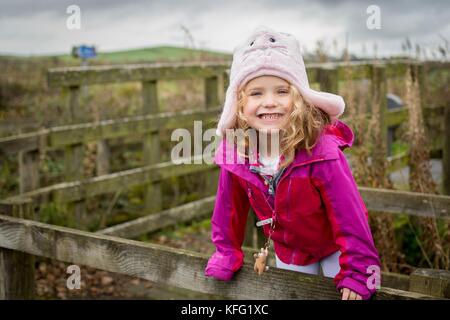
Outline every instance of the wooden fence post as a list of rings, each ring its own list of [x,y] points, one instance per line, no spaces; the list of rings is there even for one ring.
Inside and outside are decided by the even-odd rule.
[[[339,80],[338,75],[338,69],[334,67],[323,67],[319,69],[318,76],[318,80],[320,84],[320,87],[322,91],[330,92],[336,94],[338,93],[338,84]]]
[[[209,77],[205,79],[205,103],[206,109],[210,109],[214,107],[217,107],[219,103],[219,88],[218,83],[219,83],[217,75],[213,77]]]
[[[39,150],[34,150],[30,151],[19,151],[19,179],[20,193],[22,194],[26,192],[34,190],[39,188]]]
[[[224,100],[225,98],[226,92],[228,88],[229,84],[230,70],[225,70],[223,73],[223,81],[222,86],[223,84]]]
[[[0,247],[0,300],[30,299],[34,299],[35,295],[35,257],[29,254]],[[31,199],[26,198],[12,201],[2,201],[0,204],[0,213],[9,216],[34,220],[33,207]]]
[[[85,150],[85,146],[81,143],[76,144],[65,147],[65,161],[64,159],[65,167],[65,182],[83,180],[84,176],[84,170],[83,161]],[[68,123],[78,123],[82,117],[82,110],[80,110],[80,86],[71,86],[69,89],[69,100],[68,111],[66,121]],[[78,228],[82,228],[83,226],[84,215],[86,210],[85,200],[83,199],[78,201],[69,203],[66,206],[69,217],[74,217]]]
[[[221,84],[223,87],[223,75],[219,80],[219,76],[215,76],[204,79],[204,83],[205,105],[205,109],[207,110],[218,107],[220,102],[219,100],[222,93]],[[215,166],[211,171],[204,173],[204,191],[203,196],[209,196],[213,194],[217,190],[218,176],[218,171]],[[202,152],[205,145],[202,141]],[[202,126],[204,131],[206,126]],[[196,141],[193,142],[196,143]]]
[[[410,284],[409,291],[411,291],[429,295],[441,298],[450,298],[450,271],[434,269],[416,269],[410,276]]]
[[[426,114],[425,109],[427,107],[429,90],[428,89],[428,80],[427,75],[428,69],[426,64],[424,63],[420,63],[422,64],[418,64],[414,65],[417,79],[419,87],[420,99],[420,105],[422,112],[423,117]],[[427,125],[425,117],[424,118],[424,125],[426,129]]]
[[[161,161],[160,146],[159,131],[152,131],[144,134],[143,139],[143,165],[145,166],[158,163]],[[157,83],[156,79],[151,81],[142,81],[142,98],[143,114],[157,114],[159,110],[157,91]],[[158,212],[162,210],[162,201],[161,182],[157,181],[146,186],[144,196],[145,214]]]
[[[97,176],[104,175],[108,174],[110,171],[110,147],[108,143],[108,140],[101,140],[97,142],[96,167],[96,174]]]

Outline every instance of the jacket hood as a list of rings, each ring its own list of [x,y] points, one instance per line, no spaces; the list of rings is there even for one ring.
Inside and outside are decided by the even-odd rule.
[[[326,126],[323,133],[324,134],[329,136],[336,141],[336,143],[341,150],[352,146],[354,141],[354,134],[351,128],[347,124],[340,120],[336,120],[335,122]]]

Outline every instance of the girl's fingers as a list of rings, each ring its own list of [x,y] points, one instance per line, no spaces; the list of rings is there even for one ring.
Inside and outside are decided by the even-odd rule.
[[[341,287],[340,292],[342,295],[342,300],[362,300],[362,296],[353,291],[347,288],[342,288]]]
[[[343,291],[342,300],[348,300],[349,298],[349,296],[350,290],[346,288],[343,288]]]

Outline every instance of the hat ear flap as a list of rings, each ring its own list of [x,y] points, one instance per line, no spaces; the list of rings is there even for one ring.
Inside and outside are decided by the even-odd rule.
[[[218,127],[215,133],[220,136],[223,134],[226,128],[231,128],[236,120],[237,112],[237,91],[234,84],[228,87],[226,94],[225,104],[222,112],[219,119]]]

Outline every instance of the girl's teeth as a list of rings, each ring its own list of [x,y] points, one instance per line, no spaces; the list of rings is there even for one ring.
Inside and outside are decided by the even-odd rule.
[[[277,114],[273,115],[263,115],[262,118],[265,119],[275,119],[279,117],[279,115]]]

